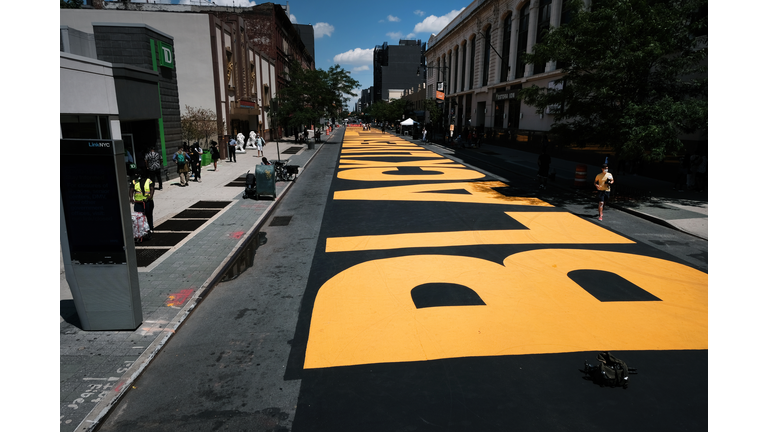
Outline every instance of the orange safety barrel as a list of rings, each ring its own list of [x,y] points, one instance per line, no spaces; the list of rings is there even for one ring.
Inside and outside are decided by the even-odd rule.
[[[576,167],[575,176],[575,180],[574,187],[578,189],[586,187],[587,183],[587,164],[578,164]]]

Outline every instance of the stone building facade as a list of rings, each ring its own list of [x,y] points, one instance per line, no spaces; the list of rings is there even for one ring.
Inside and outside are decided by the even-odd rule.
[[[447,130],[451,125],[465,137],[468,129],[474,129],[490,139],[497,138],[521,131],[547,131],[553,122],[552,115],[535,113],[535,108],[522,104],[516,96],[516,90],[535,84],[545,88],[563,75],[554,61],[539,65],[523,64],[520,55],[531,50],[547,28],[560,26],[563,15],[563,0],[475,0],[438,34],[430,37],[426,54],[427,78],[427,98],[435,98],[439,81],[445,86],[445,116],[443,128]]]

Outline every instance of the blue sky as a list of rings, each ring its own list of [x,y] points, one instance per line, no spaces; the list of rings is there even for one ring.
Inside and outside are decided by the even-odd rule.
[[[353,78],[360,82],[360,88],[367,88],[373,85],[373,51],[376,46],[384,43],[397,44],[400,39],[412,39],[427,42],[431,34],[437,33],[457,15],[465,7],[470,4],[472,0],[393,0],[372,2],[368,1],[334,0],[321,1],[317,0],[289,0],[275,3],[290,6],[290,16],[292,21],[299,24],[310,24],[314,26],[315,42],[316,68],[326,69],[336,64],[351,72]],[[232,0],[214,0],[219,5],[252,6],[264,1]],[[172,3],[200,3],[202,0],[173,0]],[[358,98],[353,98],[350,103],[356,102]]]

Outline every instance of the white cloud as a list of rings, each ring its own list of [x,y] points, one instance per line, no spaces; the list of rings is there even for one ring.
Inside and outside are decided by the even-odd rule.
[[[295,24],[298,23],[298,22],[294,14],[291,14],[290,17],[290,22]]]
[[[390,15],[388,15],[387,18],[388,21],[391,22],[400,22],[400,18]]]
[[[334,63],[339,64],[367,65],[373,63],[373,57],[374,49],[366,49],[356,48],[355,49],[334,56]]]
[[[362,66],[354,67],[352,70],[353,73],[370,70],[369,66],[368,65],[364,65]]]
[[[335,29],[332,25],[323,22],[319,22],[313,25],[314,31],[314,35],[316,39],[322,38],[324,36],[331,36]]]
[[[421,16],[424,16],[425,12],[420,10],[416,10],[415,12],[414,10],[414,14]]]
[[[402,39],[403,34],[400,32],[389,32],[385,34],[392,40],[397,40]]]
[[[449,13],[440,17],[430,15],[414,27],[414,33],[438,33],[458,15],[464,8],[460,10],[453,10]]]

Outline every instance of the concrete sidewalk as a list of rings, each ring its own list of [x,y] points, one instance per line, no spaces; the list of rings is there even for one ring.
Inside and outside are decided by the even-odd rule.
[[[672,183],[632,174],[617,174],[612,170],[616,178],[615,193],[606,205],[630,213],[648,220],[706,240],[708,239],[708,192],[685,191],[681,192],[674,189]],[[479,148],[452,148],[437,144],[426,144],[429,148],[438,152],[459,157],[466,155],[481,158],[485,162],[530,178],[534,181],[537,177],[538,165],[538,154],[488,144],[484,144]],[[587,165],[586,188],[580,189],[575,188],[575,173],[578,163],[552,157],[550,171],[555,171],[555,180],[548,181],[548,186],[586,196],[596,195],[595,188],[591,186],[594,178],[601,170],[598,165]],[[423,145],[418,138],[414,140],[408,136],[400,136],[417,144]]]
[[[77,327],[78,321],[61,259],[60,370],[60,431],[92,431],[98,422],[130,387],[140,374],[211,288],[227,275],[236,261],[239,269],[242,252],[247,248],[257,247],[259,229],[270,216],[272,211],[293,182],[276,181],[276,197],[259,200],[242,199],[243,187],[225,186],[261,164],[261,157],[256,157],[256,150],[247,150],[237,156],[237,162],[219,161],[217,171],[210,165],[202,167],[200,182],[191,182],[188,187],[179,187],[178,177],[163,181],[163,189],[155,193],[154,228],[200,201],[219,201],[230,202],[222,210],[149,265],[139,268],[139,274],[143,319],[142,324],[135,331],[84,331]],[[290,164],[300,166],[298,177],[303,169],[326,143],[342,143],[345,128],[337,128],[330,136],[322,135],[322,140],[311,151],[306,144],[295,144],[291,141],[269,142],[264,149],[264,156],[270,159],[290,160]],[[281,153],[290,149],[297,151],[294,155]]]

